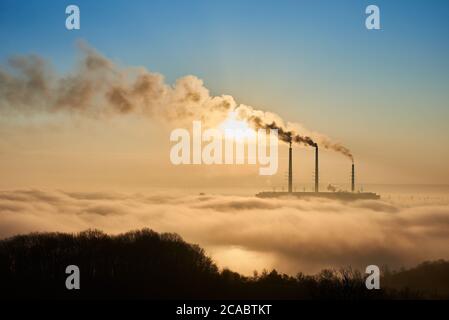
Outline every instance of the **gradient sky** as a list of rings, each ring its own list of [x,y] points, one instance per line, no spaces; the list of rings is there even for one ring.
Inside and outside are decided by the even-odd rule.
[[[204,0],[154,1],[16,1],[0,0],[0,60],[3,64],[10,55],[36,53],[51,61],[54,67],[62,72],[69,70],[75,60],[77,39],[83,39],[104,55],[123,65],[142,65],[153,71],[163,73],[169,82],[187,74],[193,74],[203,79],[212,94],[231,94],[238,102],[278,113],[287,120],[300,122],[310,129],[322,132],[350,147],[360,162],[361,173],[366,183],[449,183],[449,27],[449,1],[274,1],[246,0],[208,1]],[[365,9],[370,3],[380,6],[382,31],[368,31],[365,27]],[[65,30],[65,6],[76,3],[81,9],[81,31]],[[347,173],[333,177],[328,168],[328,181],[340,181]]]

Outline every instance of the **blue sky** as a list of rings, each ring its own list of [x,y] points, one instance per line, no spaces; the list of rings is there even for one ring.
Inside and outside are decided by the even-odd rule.
[[[75,44],[77,39],[83,39],[103,54],[124,65],[142,65],[153,71],[163,73],[170,83],[180,76],[193,74],[202,78],[213,94],[232,94],[238,102],[277,112],[287,118],[346,142],[368,156],[380,156],[379,151],[394,135],[393,142],[411,150],[408,155],[413,156],[412,147],[418,144],[425,146],[423,152],[434,152],[437,147],[439,157],[449,157],[449,151],[440,147],[449,145],[449,130],[447,124],[449,117],[449,1],[432,0],[398,1],[329,0],[323,1],[290,1],[244,0],[208,1],[204,0],[148,1],[68,1],[0,0],[0,61],[4,62],[12,54],[36,53],[45,57],[59,70],[66,71],[73,65],[76,53]],[[65,7],[69,4],[78,4],[81,11],[81,31],[69,31],[65,29]],[[365,9],[370,3],[380,6],[382,31],[368,31],[365,27]]]
[[[438,88],[438,80],[447,80],[444,71],[448,71],[449,1],[257,1],[253,0],[225,1],[192,0],[188,1],[39,1],[1,0],[0,5],[0,59],[18,53],[38,53],[48,58],[60,69],[73,64],[75,40],[79,38],[84,39],[101,52],[125,64],[139,64],[165,74],[170,82],[182,75],[192,73],[204,78],[216,94],[231,90],[239,80],[252,83],[262,91],[275,85],[291,90],[308,87],[317,83],[338,81],[342,85],[353,85],[361,80],[369,85],[382,81],[383,85],[392,84],[391,72],[401,79],[417,85],[411,78],[431,71]],[[364,28],[364,8],[373,2],[381,8],[382,31],[369,31]],[[72,3],[81,7],[81,30],[69,32],[65,28],[65,6]],[[272,77],[277,78],[278,85],[273,84]]]

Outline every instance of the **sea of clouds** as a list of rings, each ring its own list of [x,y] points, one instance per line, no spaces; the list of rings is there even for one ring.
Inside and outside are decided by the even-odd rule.
[[[283,272],[294,274],[298,272],[314,273],[323,268],[350,266],[362,269],[371,264],[382,266],[387,265],[393,268],[412,266],[425,260],[449,259],[449,203],[430,204],[426,202],[401,203],[381,200],[367,200],[346,203],[332,200],[262,199],[250,196],[200,195],[164,193],[145,194],[97,193],[84,193],[36,190],[18,190],[14,191],[0,191],[0,238],[36,231],[76,232],[94,228],[113,234],[144,228],[149,228],[159,232],[176,232],[187,241],[199,244],[219,265],[247,274],[255,270],[275,268]]]

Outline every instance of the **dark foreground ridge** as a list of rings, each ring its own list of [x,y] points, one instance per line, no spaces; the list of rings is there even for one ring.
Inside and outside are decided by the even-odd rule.
[[[246,277],[225,269],[221,271],[199,246],[186,243],[181,237],[175,234],[160,234],[147,229],[111,236],[98,231],[87,231],[77,234],[53,233],[38,233],[17,236],[0,241],[0,298],[34,298],[38,299],[53,298],[72,299],[85,298],[94,299],[113,298],[175,299],[351,299],[449,298],[449,262],[441,261],[424,263],[413,269],[396,272],[388,272],[381,281],[381,290],[367,290],[364,281],[364,275],[349,268],[340,271],[324,270],[316,276],[309,276],[299,273],[296,277],[280,274],[274,270],[250,277]],[[77,265],[81,272],[80,290],[67,290],[65,286],[66,275],[65,268],[69,265]]]

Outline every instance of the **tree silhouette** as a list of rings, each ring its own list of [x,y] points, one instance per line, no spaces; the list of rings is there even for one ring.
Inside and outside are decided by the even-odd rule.
[[[177,299],[380,299],[449,297],[449,263],[444,261],[424,263],[416,268],[400,272],[387,272],[381,281],[383,285],[381,290],[366,290],[364,276],[359,271],[348,268],[337,270],[324,270],[313,277],[299,272],[296,277],[280,274],[275,270],[262,272],[251,277],[246,277],[227,269],[220,271],[216,265],[199,246],[187,243],[179,235],[171,233],[160,234],[147,229],[116,235],[108,235],[98,230],[89,230],[76,234],[54,233],[33,233],[0,240],[0,298],[19,298],[99,299],[116,298]],[[65,286],[66,273],[65,268],[69,265],[77,265],[81,271],[81,290],[67,290]],[[428,283],[440,283],[436,287]]]

